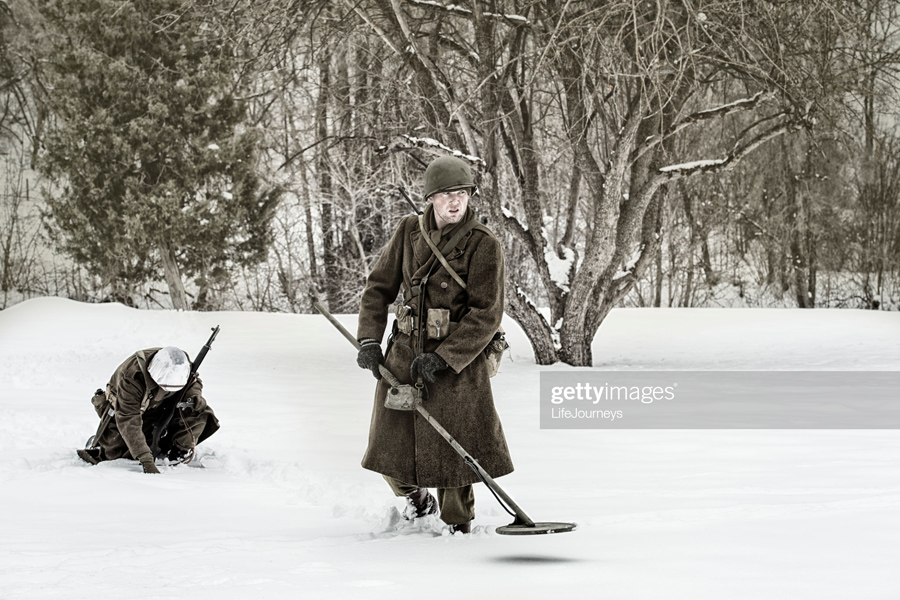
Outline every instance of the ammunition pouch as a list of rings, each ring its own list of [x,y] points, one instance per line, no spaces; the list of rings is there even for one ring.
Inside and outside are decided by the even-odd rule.
[[[448,309],[436,308],[428,308],[427,313],[426,326],[428,339],[440,340],[446,338],[450,332],[450,312]]]
[[[396,307],[395,312],[397,325],[399,332],[410,336],[415,326],[415,319],[412,314],[412,310],[410,306],[403,304]]]
[[[489,377],[494,377],[498,372],[503,353],[509,346],[505,338],[505,333],[501,326],[493,337],[491,341],[486,347],[483,352],[487,361]]]

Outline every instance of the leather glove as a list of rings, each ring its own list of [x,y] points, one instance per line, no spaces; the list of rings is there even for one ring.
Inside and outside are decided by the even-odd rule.
[[[410,368],[410,375],[412,380],[415,381],[421,376],[426,382],[433,383],[435,380],[435,373],[448,368],[450,366],[440,356],[435,353],[423,353],[416,357],[413,361]]]
[[[159,474],[160,472],[156,466],[152,455],[148,452],[138,457],[143,470],[143,473],[148,474]]]
[[[381,375],[379,371],[379,365],[383,364],[384,359],[379,341],[366,338],[360,341],[362,342],[358,351],[357,363],[360,368],[371,370],[376,379],[381,379]]]

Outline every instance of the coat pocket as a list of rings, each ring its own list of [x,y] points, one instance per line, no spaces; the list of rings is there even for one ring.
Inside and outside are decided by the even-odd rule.
[[[427,309],[427,338],[440,340],[445,338],[449,335],[450,323],[450,314],[449,309],[433,308]]]

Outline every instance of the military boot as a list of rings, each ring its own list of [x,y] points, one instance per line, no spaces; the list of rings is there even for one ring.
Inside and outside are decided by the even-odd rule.
[[[454,534],[458,533],[467,534],[471,533],[471,521],[464,523],[460,524],[450,525],[450,533]]]
[[[167,451],[166,458],[171,462],[176,462],[181,461],[187,457],[189,450],[182,448],[176,444],[172,444],[174,445]]]
[[[410,520],[437,513],[437,503],[434,497],[430,494],[426,488],[419,488],[414,492],[407,496],[407,507],[403,515]]]
[[[99,449],[77,449],[77,455],[83,460],[93,465],[97,465],[100,461],[99,456]]]

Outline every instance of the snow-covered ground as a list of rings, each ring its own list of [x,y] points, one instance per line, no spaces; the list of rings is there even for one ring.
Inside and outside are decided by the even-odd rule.
[[[137,311],[118,305],[88,305],[51,298],[27,301],[0,312],[0,590],[1,599],[190,598],[477,598],[900,599],[900,430],[766,431],[722,430],[588,431],[539,430],[538,373],[523,333],[510,321],[504,324],[513,347],[493,385],[517,471],[498,482],[536,520],[578,522],[575,533],[518,537],[496,535],[493,528],[511,521],[481,485],[476,487],[478,518],[474,536],[447,536],[435,519],[410,528],[395,522],[400,506],[380,477],[359,467],[366,440],[373,388],[371,375],[356,368],[354,349],[319,315]],[[825,310],[627,309],[612,312],[594,342],[595,369],[691,370],[896,370],[900,365],[900,317],[899,313]],[[78,461],[74,452],[97,427],[89,397],[131,351],[171,343],[195,353],[216,323],[223,328],[202,369],[206,396],[222,421],[222,430],[200,448],[196,465],[163,468],[160,476],[144,476],[135,462],[119,461],[92,467]],[[355,315],[339,319],[353,331]]]

